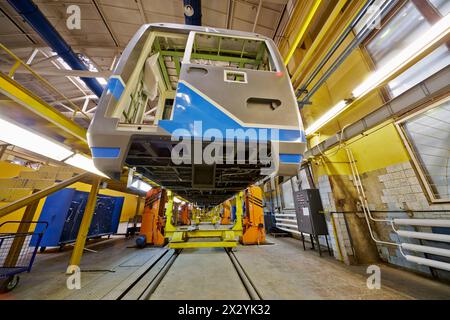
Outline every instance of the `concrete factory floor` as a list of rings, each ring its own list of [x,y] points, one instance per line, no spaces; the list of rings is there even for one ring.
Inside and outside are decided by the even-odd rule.
[[[268,238],[273,245],[238,247],[234,253],[264,299],[450,299],[450,286],[401,270],[381,264],[381,289],[369,290],[366,286],[366,266],[346,266],[326,254],[321,258],[316,251],[303,251],[300,241],[290,238]],[[82,263],[81,290],[67,290],[65,270],[71,251],[70,247],[62,252],[48,252],[38,255],[31,274],[22,274],[18,287],[8,294],[0,295],[0,299],[109,299],[116,296],[133,277],[137,277],[164,248],[134,249],[134,239],[114,238],[87,246],[97,252],[85,251]],[[248,295],[227,255],[223,249],[185,249],[175,261],[152,296],[151,299],[248,299]]]

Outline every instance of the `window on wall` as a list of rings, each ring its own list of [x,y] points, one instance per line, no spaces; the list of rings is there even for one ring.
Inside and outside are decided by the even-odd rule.
[[[450,13],[450,1],[446,0],[429,0],[431,4],[435,7],[442,16],[444,16]]]
[[[408,1],[383,27],[366,45],[366,49],[373,61],[376,68],[382,67],[400,51],[413,42],[417,37],[425,32],[432,26],[432,22],[425,17],[412,1]],[[448,47],[444,44],[400,75],[395,79],[388,83],[388,87],[390,94],[394,97],[398,96],[412,87],[450,64],[450,52]],[[421,5],[431,6],[435,4],[436,8],[432,7],[438,18],[448,13],[449,9],[448,0],[435,0],[430,3],[424,1]]]
[[[422,180],[432,201],[440,202],[444,202],[450,201],[450,96],[443,101],[419,113],[400,121],[398,124],[402,136],[405,140],[407,148],[420,174]]]

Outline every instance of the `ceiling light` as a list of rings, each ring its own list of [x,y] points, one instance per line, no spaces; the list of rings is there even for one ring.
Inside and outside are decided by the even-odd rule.
[[[107,84],[107,80],[105,78],[101,77],[98,77],[96,78],[99,83],[104,86]]]
[[[23,128],[15,124],[9,120],[1,119],[0,117],[0,140],[43,156],[50,158],[54,160],[61,161],[73,155],[73,152],[57,142],[54,142],[38,134]]]
[[[178,199],[180,198],[174,197],[174,202],[179,203],[183,202],[181,201],[183,200]]]
[[[73,156],[64,161],[65,163],[70,165],[95,174],[103,177],[108,178],[105,174],[98,170],[95,166],[93,160],[83,155],[79,154],[74,154]]]
[[[329,110],[310,126],[305,130],[305,135],[309,135],[313,133],[328,122],[333,118],[345,108],[347,104],[344,100],[342,100]]]
[[[147,183],[141,180],[135,180],[131,185],[131,187],[142,191],[147,192],[153,188]]]
[[[396,72],[400,70],[426,50],[434,45],[446,36],[450,30],[450,13],[448,15],[442,18],[427,31],[419,37],[410,45],[401,51],[380,69],[370,75],[368,79],[355,89],[354,89],[352,93],[355,98],[360,98],[368,93],[375,88],[380,85]]]
[[[353,99],[357,99],[361,98],[383,83],[396,73],[407,65],[428,49],[436,44],[446,36],[447,36],[450,30],[450,14],[446,14],[448,15],[442,18],[427,31],[419,37],[410,45],[404,49],[398,54],[384,65],[381,69],[373,73],[359,86],[352,91]],[[306,135],[310,135],[316,131],[336,116],[346,108],[347,104],[345,101],[340,101],[309,127],[305,131]]]

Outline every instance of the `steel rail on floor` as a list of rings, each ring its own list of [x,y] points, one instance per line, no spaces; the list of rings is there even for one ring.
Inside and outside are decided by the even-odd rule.
[[[153,261],[143,273],[139,274],[137,278],[132,281],[115,299],[118,300],[149,300],[151,296],[155,291],[183,249],[173,250],[166,249]],[[156,273],[152,275],[152,271],[156,271]]]
[[[231,249],[224,248],[233,265],[235,269],[251,300],[264,300],[261,294],[258,290],[245,270],[242,265],[239,261],[234,253]]]
[[[123,290],[119,295],[114,298],[117,300],[150,300],[152,295],[157,289],[173,265],[175,261],[182,253],[183,249],[178,249],[176,250],[164,250],[148,267],[145,271],[140,274],[125,288]],[[248,295],[250,300],[263,300],[262,296],[241,264],[232,250],[224,247],[224,250],[228,256],[242,283]]]

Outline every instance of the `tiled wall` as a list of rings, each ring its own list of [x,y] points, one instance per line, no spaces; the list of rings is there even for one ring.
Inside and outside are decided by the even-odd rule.
[[[350,242],[350,238],[345,221],[344,214],[327,214],[326,219],[329,233],[331,240],[331,245],[333,249],[334,255],[336,258],[342,260],[345,264],[350,264],[349,256],[353,255],[352,247]],[[336,207],[330,181],[328,175],[323,175],[318,178],[318,185],[324,210],[328,212],[336,212]],[[336,234],[338,238],[339,247],[339,251],[337,247],[337,243],[335,238]],[[330,220],[334,219],[335,232],[333,229],[333,225]]]
[[[381,202],[387,205],[390,210],[395,208],[400,209],[419,210],[430,209],[429,203],[424,193],[414,170],[409,162],[408,162],[386,167],[386,174],[382,174],[378,176],[379,181],[383,184],[383,194],[381,197]]]
[[[385,219],[400,218],[440,218],[450,219],[450,204],[432,204],[428,200],[415,171],[409,161],[362,174],[361,179],[371,210],[388,211],[381,213],[372,213],[377,218]],[[396,247],[377,244],[378,252],[381,259],[389,263],[426,274],[431,274],[430,268],[413,263],[407,261]],[[392,230],[392,226],[385,222],[377,222],[372,224],[375,235],[378,239],[385,241],[399,243],[405,242],[426,245],[437,245],[409,238],[401,238]],[[318,178],[318,186],[321,193],[323,205],[326,211],[336,211],[335,195],[343,190],[333,190],[329,177],[325,175]],[[339,242],[343,242],[340,247],[347,263],[352,254],[351,247],[348,239],[348,231],[342,217],[335,216],[336,226]],[[411,227],[400,227],[405,230],[428,232],[433,232],[432,228],[426,227],[415,228]],[[435,274],[441,278],[450,279],[450,272],[434,270]],[[406,213],[407,210],[449,210],[446,212],[420,212]],[[344,183],[333,188],[355,188]],[[421,253],[407,253],[425,257]],[[352,179],[351,177],[343,176],[342,180]],[[336,245],[334,241],[333,248],[336,252]],[[449,249],[444,243],[440,245]],[[334,256],[338,257],[337,251]],[[329,234],[333,234],[332,229]]]

